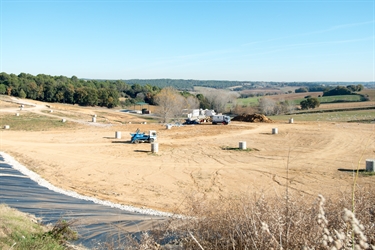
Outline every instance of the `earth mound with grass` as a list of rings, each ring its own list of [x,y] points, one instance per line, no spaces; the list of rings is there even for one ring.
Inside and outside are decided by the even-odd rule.
[[[273,121],[264,115],[262,114],[243,114],[238,116],[237,116],[232,119],[232,121],[238,121],[249,122],[253,122],[257,123],[259,122],[272,123]]]

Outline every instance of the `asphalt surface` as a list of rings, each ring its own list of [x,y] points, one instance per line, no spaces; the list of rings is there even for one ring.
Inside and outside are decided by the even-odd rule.
[[[28,176],[13,168],[13,166],[5,162],[3,157],[0,153],[0,203],[4,203],[11,207],[33,215],[42,220],[43,224],[54,223],[60,219],[77,221],[73,227],[80,235],[80,239],[72,243],[82,245],[89,248],[94,248],[108,241],[115,242],[123,239],[126,234],[139,235],[140,232],[146,231],[159,224],[165,217],[126,211],[106,205],[99,204],[89,200],[80,199],[60,193],[38,184]]]

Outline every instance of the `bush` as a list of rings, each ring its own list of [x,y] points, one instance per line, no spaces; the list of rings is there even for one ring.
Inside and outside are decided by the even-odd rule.
[[[299,93],[308,92],[308,89],[305,87],[300,87],[302,88],[295,89],[295,93]]]
[[[301,109],[306,110],[311,108],[312,109],[313,109],[320,106],[320,101],[316,98],[310,98],[312,97],[308,98],[307,99],[300,102],[301,108]]]
[[[11,208],[3,204],[0,204],[0,249],[29,249],[48,250],[53,249],[57,250],[70,249],[68,246],[70,240],[76,240],[78,236],[77,233],[70,228],[74,222],[68,222],[60,220],[51,228],[39,224],[37,219],[34,217]]]
[[[345,87],[341,86],[337,86],[336,88],[326,91],[323,92],[323,96],[327,96],[340,95],[351,95],[352,93],[352,91]]]

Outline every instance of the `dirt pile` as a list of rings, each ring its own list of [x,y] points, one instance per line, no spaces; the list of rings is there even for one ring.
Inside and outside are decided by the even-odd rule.
[[[272,123],[273,121],[265,116],[266,115],[260,114],[244,114],[237,116],[232,119],[232,121],[236,121],[251,122],[261,122]]]

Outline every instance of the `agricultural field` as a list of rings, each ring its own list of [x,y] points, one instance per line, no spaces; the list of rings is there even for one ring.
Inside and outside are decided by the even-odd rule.
[[[359,93],[365,95],[369,97],[371,101],[375,101],[375,89],[365,89],[363,90]]]
[[[291,118],[298,121],[314,121],[337,122],[356,122],[371,123],[375,124],[375,107],[374,109],[366,110],[345,111],[333,112],[311,113],[307,113],[287,115],[270,116],[270,118],[276,121],[285,121]]]
[[[259,100],[263,97],[271,99],[275,101],[286,101],[284,100],[292,101],[299,104],[300,101],[304,99],[305,96],[317,97],[317,99],[319,95],[322,95],[322,92],[308,92],[306,93],[294,93],[286,94],[274,95],[255,97],[243,98],[239,98],[236,100],[237,104],[241,105],[250,106],[256,106],[259,104]]]
[[[323,93],[321,92],[312,92],[296,93],[266,96],[265,98],[271,99],[275,101],[286,101],[284,100],[292,101],[295,105],[299,105],[300,102],[306,98],[304,97],[310,96],[318,99],[324,108],[324,104],[335,104],[340,103],[335,106],[331,106],[331,108],[337,108],[338,106],[343,104],[342,108],[359,107],[367,107],[375,105],[375,90],[366,90],[359,93],[361,94],[368,95],[371,101],[361,101],[361,95],[348,95],[326,96],[322,97]],[[239,98],[235,101],[238,105],[249,106],[257,106],[261,97],[250,97],[248,98]],[[326,107],[329,108],[329,106]]]

